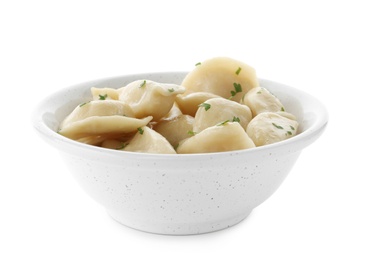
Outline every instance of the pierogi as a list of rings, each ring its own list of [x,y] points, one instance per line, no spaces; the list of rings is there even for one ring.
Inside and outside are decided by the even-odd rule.
[[[297,134],[299,125],[294,114],[286,110],[280,100],[266,89],[260,86],[254,68],[240,61],[224,57],[217,57],[196,64],[195,68],[185,76],[181,84],[175,84],[156,82],[149,79],[138,79],[118,88],[91,88],[91,101],[79,104],[60,124],[58,132],[65,137],[87,144],[120,151],[160,154],[211,153],[247,149],[270,144],[288,139]]]

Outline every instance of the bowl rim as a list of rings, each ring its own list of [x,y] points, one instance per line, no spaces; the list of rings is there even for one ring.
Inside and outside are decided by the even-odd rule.
[[[135,152],[117,150],[100,147],[82,143],[68,138],[61,135],[49,128],[45,123],[43,119],[43,114],[45,113],[46,105],[51,98],[58,96],[69,90],[76,88],[80,88],[85,85],[114,80],[127,77],[141,77],[151,75],[161,75],[172,74],[185,75],[189,72],[181,71],[170,71],[166,72],[159,72],[137,73],[116,76],[87,81],[67,87],[62,88],[48,95],[41,100],[34,109],[31,118],[31,123],[38,134],[46,141],[57,149],[79,154],[85,154],[77,151],[86,151],[110,155],[116,157],[138,158],[139,155],[141,160],[152,159],[154,158],[158,160],[173,158],[198,158],[214,156],[221,156],[243,154],[256,154],[260,153],[264,154],[268,153],[270,154],[285,147],[294,147],[293,144],[298,144],[296,149],[290,150],[300,150],[312,143],[318,138],[327,126],[329,118],[327,110],[323,103],[310,94],[302,90],[271,80],[259,78],[260,83],[279,85],[313,102],[315,106],[315,110],[320,112],[315,113],[316,117],[315,121],[309,128],[297,135],[285,140],[263,146],[246,149],[221,152],[182,154],[162,154]],[[306,140],[306,142],[299,142],[302,140]]]

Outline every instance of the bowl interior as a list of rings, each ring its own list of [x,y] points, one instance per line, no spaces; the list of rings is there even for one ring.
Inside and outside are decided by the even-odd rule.
[[[77,142],[69,140],[61,136],[56,133],[60,123],[78,104],[91,100],[91,87],[104,88],[102,87],[117,88],[122,87],[135,80],[144,79],[167,83],[171,83],[180,84],[188,72],[165,72],[163,73],[147,73],[115,77],[97,80],[83,83],[60,90],[46,98],[39,105],[34,112],[33,121],[35,128],[45,137],[77,144]],[[287,111],[295,115],[299,123],[298,135],[284,141],[292,141],[317,132],[324,129],[328,119],[326,110],[322,103],[312,96],[298,89],[279,83],[263,79],[259,80],[261,86],[266,88],[279,98],[284,105]]]

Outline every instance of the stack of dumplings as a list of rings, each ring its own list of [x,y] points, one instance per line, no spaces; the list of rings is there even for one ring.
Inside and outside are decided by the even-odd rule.
[[[224,57],[217,57],[198,63],[192,71],[186,75],[181,85],[155,82],[147,79],[136,80],[118,89],[108,88],[91,88],[92,100],[78,105],[63,121],[58,132],[65,137],[87,144],[124,151],[161,154],[179,154],[220,152],[247,149],[274,143],[290,138],[297,134],[298,123],[294,115],[287,113],[281,101],[266,89],[259,86],[258,79],[254,69],[240,61]]]

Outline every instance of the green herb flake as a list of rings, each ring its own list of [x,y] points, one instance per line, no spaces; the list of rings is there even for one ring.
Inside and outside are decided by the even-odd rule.
[[[167,90],[172,93],[173,92],[175,91],[174,88],[169,89]]]
[[[295,130],[295,128],[294,127],[290,125],[291,130]]]
[[[288,136],[289,135],[292,135],[292,132],[291,131],[287,131]]]
[[[234,88],[235,89],[230,92],[231,93],[231,97],[233,97],[238,93],[242,92],[242,88],[241,84],[237,83],[233,83]]]
[[[144,87],[146,84],[146,80],[145,80],[140,84],[140,88]]]
[[[190,130],[186,133],[192,136],[193,136],[197,133],[191,130]]]
[[[226,120],[224,121],[219,123],[215,126],[221,126],[226,125],[229,121],[230,120]]]
[[[99,100],[107,100],[105,99],[109,96],[106,94],[104,95],[99,95]]]
[[[121,150],[125,148],[129,143],[127,142],[122,142],[121,145],[116,148],[116,150]]]
[[[284,107],[281,107],[281,111],[284,112],[285,111]]]
[[[261,93],[263,92],[260,91],[256,92],[256,94],[263,94]]]
[[[241,67],[240,67],[236,70],[235,74],[238,75],[239,75],[239,74],[241,71]]]
[[[201,62],[199,62],[194,65],[197,66],[201,65]]]
[[[208,110],[211,108],[211,105],[207,103],[202,103],[197,107],[204,107],[206,112]]]
[[[143,135],[144,131],[141,127],[137,128],[137,129],[139,133],[139,134]]]
[[[85,102],[79,105],[79,107],[81,107],[91,102],[89,101],[87,102]]]
[[[279,129],[285,129],[283,127],[274,123],[272,123],[273,126]]]
[[[232,122],[240,122],[240,118],[239,117],[235,117],[234,115]]]

